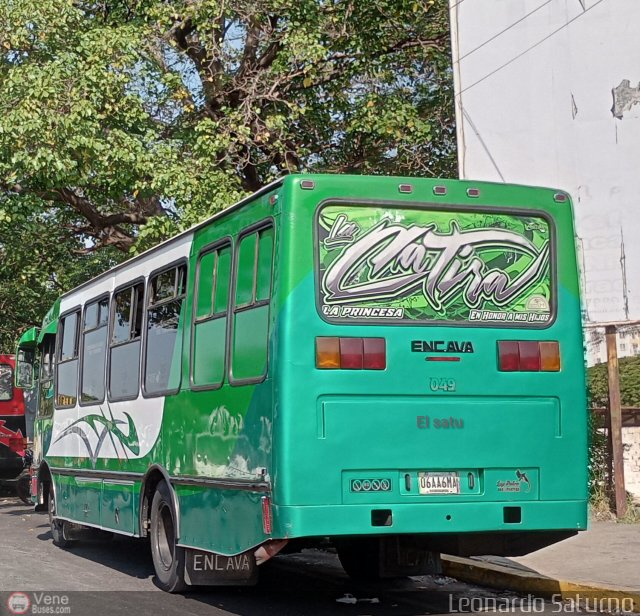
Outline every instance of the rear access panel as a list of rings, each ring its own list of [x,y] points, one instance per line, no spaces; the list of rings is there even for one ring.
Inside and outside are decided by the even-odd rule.
[[[564,435],[560,405],[556,398],[486,398],[482,399],[384,396],[324,397],[318,403],[318,437],[314,445],[323,463],[323,473],[331,473],[339,485],[343,503],[381,502],[425,498],[432,500],[456,497],[497,501],[534,500],[541,498],[570,498],[561,488],[561,481],[555,479],[570,462],[572,434]]]

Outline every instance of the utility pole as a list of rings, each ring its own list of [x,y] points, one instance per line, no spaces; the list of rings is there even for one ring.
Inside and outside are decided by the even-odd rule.
[[[616,517],[621,518],[626,514],[627,504],[624,475],[624,467],[622,433],[622,420],[619,370],[617,350],[617,325],[607,325],[605,329],[608,361],[609,409],[610,417],[610,437],[613,455],[613,465]]]
[[[629,306],[628,289],[627,282],[626,263],[626,259],[624,243],[624,237],[622,227],[620,228],[621,238],[621,252],[620,261],[622,274],[623,290],[623,301],[625,316],[625,320],[628,321],[629,319]]]

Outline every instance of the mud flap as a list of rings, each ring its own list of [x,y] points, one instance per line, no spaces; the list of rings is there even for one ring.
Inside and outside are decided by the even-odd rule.
[[[407,536],[380,537],[380,544],[379,573],[381,578],[412,576],[442,573],[440,553],[428,550],[417,542],[415,537]]]
[[[191,585],[217,586],[234,585],[256,585],[258,577],[258,571],[254,551],[245,552],[234,556],[226,556],[214,553],[189,548],[185,548],[185,581]]]

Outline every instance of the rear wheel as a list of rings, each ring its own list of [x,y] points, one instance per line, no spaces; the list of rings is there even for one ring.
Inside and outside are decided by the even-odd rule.
[[[380,545],[378,538],[359,538],[357,539],[344,539],[335,541],[337,551],[339,559],[345,571],[352,579],[361,581],[370,580],[376,580],[380,579]]]
[[[56,507],[54,491],[51,486],[49,489],[49,504],[48,508],[49,516],[49,521],[54,545],[63,548],[67,548],[73,543],[65,537],[65,528],[66,522],[63,520],[56,519]]]
[[[30,475],[28,470],[24,470],[17,479],[16,490],[18,496],[23,503],[27,505],[31,505],[30,490],[30,486],[31,480]]]
[[[150,540],[152,557],[159,587],[168,592],[179,592],[185,589],[187,585],[184,578],[185,572],[185,550],[177,545],[176,536],[176,517],[173,506],[170,490],[166,483],[162,482],[158,486],[152,501],[151,510]]]

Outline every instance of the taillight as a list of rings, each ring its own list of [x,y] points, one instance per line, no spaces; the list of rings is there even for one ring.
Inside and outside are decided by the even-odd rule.
[[[266,496],[261,497],[262,511],[262,518],[263,528],[264,534],[268,535],[272,533],[272,517],[271,502],[270,497]]]
[[[511,372],[529,372],[550,371],[555,372],[560,371],[561,364],[560,359],[559,343],[555,341],[540,342],[536,341],[498,341],[498,367],[500,371]]]
[[[335,337],[324,337],[320,338],[316,338],[316,367],[323,369],[336,369],[340,368],[340,339]]]
[[[539,342],[540,351],[541,369],[543,371],[560,371],[561,366],[560,359],[559,343],[555,341]]]
[[[365,338],[363,344],[364,348],[363,369],[382,370],[386,370],[386,342],[384,338]]]
[[[528,371],[535,372],[540,371],[540,355],[538,342],[534,341],[524,341],[518,342],[519,354],[519,367],[521,371]]]
[[[363,339],[359,338],[340,338],[340,369],[363,369]]]
[[[375,370],[386,370],[386,343],[384,338],[318,337],[316,341],[316,367],[320,369]]]

